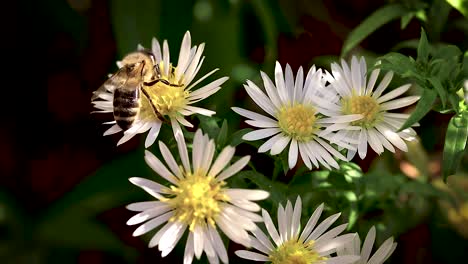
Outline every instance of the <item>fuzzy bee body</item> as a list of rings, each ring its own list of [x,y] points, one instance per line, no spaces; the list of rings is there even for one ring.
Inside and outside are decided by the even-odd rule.
[[[117,89],[114,91],[113,108],[113,112],[114,118],[117,124],[124,130],[126,130],[130,128],[138,115],[139,115],[141,105],[140,92],[141,87],[134,89]]]
[[[100,94],[104,94],[109,92],[113,93],[113,111],[114,119],[119,127],[124,131],[130,128],[138,118],[142,105],[141,99],[144,95],[149,102],[150,99],[144,88],[145,83],[157,82],[160,75],[158,66],[156,66],[154,57],[151,52],[144,50],[131,53],[124,57],[120,64],[121,66],[118,71],[109,78],[99,89],[95,91],[91,100],[96,100]],[[154,113],[158,118],[162,118],[154,106],[150,103],[153,109]]]

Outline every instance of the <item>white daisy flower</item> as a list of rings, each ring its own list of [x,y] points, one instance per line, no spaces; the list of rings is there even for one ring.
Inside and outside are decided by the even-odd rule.
[[[253,231],[256,227],[255,222],[263,221],[260,215],[252,213],[261,209],[254,201],[262,200],[268,197],[269,193],[265,191],[227,188],[225,180],[240,171],[249,162],[250,156],[243,157],[230,166],[227,166],[234,154],[235,148],[230,146],[224,148],[213,163],[215,148],[214,141],[199,130],[195,133],[193,144],[192,163],[190,163],[187,149],[183,139],[177,142],[184,142],[178,145],[182,165],[177,164],[171,153],[165,144],[160,141],[159,146],[167,167],[156,157],[146,150],[145,161],[156,172],[172,184],[169,188],[158,183],[142,178],[130,178],[131,182],[140,187],[158,200],[153,201],[134,203],[127,206],[128,210],[140,212],[128,220],[127,225],[135,225],[145,222],[134,231],[133,236],[140,236],[166,223],[153,237],[149,243],[149,247],[158,247],[164,257],[170,253],[188,228],[189,232],[184,255],[184,264],[191,263],[194,256],[199,259],[204,250],[210,263],[218,263],[218,257],[224,263],[228,263],[227,251],[221,239],[218,228],[230,239],[235,242],[246,246],[250,246],[250,239],[247,231]]]
[[[338,235],[346,229],[347,224],[344,224],[325,232],[339,217],[340,213],[335,214],[327,218],[316,227],[318,221],[322,212],[324,205],[322,204],[316,209],[308,221],[304,229],[301,234],[301,209],[302,205],[300,197],[298,197],[294,206],[288,201],[285,208],[280,204],[278,210],[278,231],[275,227],[270,216],[266,210],[262,210],[264,223],[269,234],[269,237],[258,228],[251,232],[256,237],[251,237],[252,247],[260,252],[256,252],[245,250],[239,250],[234,253],[241,258],[257,261],[270,262],[274,264],[283,264],[300,263],[307,264],[326,263],[331,264],[352,263],[360,258],[352,254],[332,257],[330,255],[336,252],[337,248],[353,240],[354,234]],[[274,244],[270,242],[270,238],[273,240]]]
[[[361,251],[361,242],[359,237],[357,233],[353,240],[338,249],[337,253],[339,257],[340,256],[353,254],[354,255],[360,255],[361,257],[359,261],[353,262],[353,264],[382,264],[389,258],[396,248],[397,244],[393,242],[393,237],[388,238],[380,247],[375,253],[372,257],[370,257],[376,235],[376,231],[374,225],[369,231],[366,237]]]
[[[179,123],[185,126],[192,127],[192,125],[183,117],[195,114],[210,116],[216,113],[213,111],[193,106],[191,105],[202,100],[217,92],[229,77],[222,77],[198,89],[193,90],[199,83],[218,70],[217,68],[195,81],[195,77],[199,71],[204,60],[202,56],[204,48],[204,43],[191,47],[191,39],[190,32],[187,31],[182,41],[177,67],[173,66],[170,60],[170,56],[168,42],[164,40],[161,52],[161,45],[157,39],[153,38],[151,51],[154,56],[155,63],[159,68],[160,74],[159,79],[165,81],[160,81],[155,83],[150,86],[145,86],[145,91],[149,96],[149,100],[142,96],[140,113],[130,128],[126,130],[117,145],[124,143],[139,133],[143,133],[150,130],[145,142],[145,147],[151,146],[155,141],[161,128],[162,122],[155,113],[154,109],[163,117],[169,117],[174,133],[181,130]],[[113,91],[104,90],[99,92],[94,96],[103,100],[97,101],[93,101],[94,106],[102,112],[113,112]],[[105,132],[104,135],[110,135],[122,131],[115,121],[106,123],[114,125]],[[122,67],[121,63],[117,62],[118,67]],[[139,45],[138,49],[140,50],[144,48]]]
[[[381,154],[385,148],[395,153],[394,146],[403,151],[407,151],[407,146],[403,139],[409,141],[414,140],[416,135],[415,131],[411,127],[400,132],[396,132],[404,123],[410,115],[409,114],[393,113],[387,112],[390,110],[401,108],[412,104],[419,100],[420,96],[411,96],[394,99],[404,93],[410,88],[411,84],[406,84],[391,91],[382,96],[382,94],[389,84],[393,76],[393,72],[388,72],[384,77],[379,85],[374,89],[380,69],[373,70],[367,83],[367,69],[364,57],[359,60],[353,55],[351,62],[351,68],[343,59],[341,66],[336,63],[331,64],[332,75],[327,72],[326,77],[331,86],[341,97],[338,103],[340,106],[342,114],[359,114],[364,115],[362,119],[351,123],[354,130],[350,130],[345,128],[334,136],[332,140],[344,140],[356,146],[361,159],[364,159],[367,153],[367,144],[377,153]],[[352,159],[356,153],[356,150],[348,150],[348,159]],[[354,129],[356,127],[360,128],[357,130]]]
[[[308,72],[304,83],[303,68],[299,68],[295,80],[290,65],[286,66],[284,76],[281,65],[277,61],[275,69],[275,85],[265,73],[261,72],[264,86],[267,94],[265,95],[258,86],[248,80],[245,89],[254,102],[270,116],[265,116],[251,111],[236,107],[231,108],[237,113],[250,119],[246,123],[259,129],[248,133],[243,136],[243,140],[256,140],[271,137],[259,148],[258,152],[265,152],[270,150],[271,155],[280,154],[290,142],[288,160],[290,169],[296,165],[299,153],[307,168],[311,169],[313,165],[319,168],[319,163],[329,169],[331,167],[338,168],[339,166],[334,157],[344,160],[347,159],[327,141],[334,136],[333,132],[350,126],[350,122],[363,118],[360,114],[342,115],[339,107],[339,98],[335,92],[324,89],[325,81],[322,77],[322,71],[314,66]],[[334,144],[348,149],[354,147],[339,140],[335,140]]]

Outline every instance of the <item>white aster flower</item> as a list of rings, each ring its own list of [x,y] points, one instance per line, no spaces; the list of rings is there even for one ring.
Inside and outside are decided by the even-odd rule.
[[[198,46],[191,47],[191,33],[187,31],[182,41],[178,60],[177,67],[173,66],[170,60],[170,56],[168,42],[164,39],[161,52],[161,45],[157,39],[153,37],[151,51],[154,55],[155,63],[159,66],[160,74],[159,79],[165,80],[165,82],[160,81],[150,86],[144,87],[149,96],[149,100],[143,97],[141,110],[135,121],[130,128],[126,130],[117,145],[123,144],[137,134],[150,130],[145,142],[145,147],[151,146],[155,141],[161,128],[162,122],[154,112],[153,107],[156,109],[160,116],[169,117],[174,133],[181,130],[179,123],[185,126],[192,127],[192,125],[183,117],[195,114],[210,116],[216,113],[213,111],[193,106],[191,105],[202,100],[217,92],[229,77],[222,77],[198,89],[194,90],[195,86],[219,69],[215,69],[195,81],[195,77],[200,69],[205,57],[201,57],[205,47],[204,42]],[[102,112],[113,112],[113,95],[112,91],[101,91],[96,96],[104,101],[93,101],[94,106]],[[107,122],[107,124],[115,124],[105,132],[104,135],[110,135],[122,131],[115,121]],[[118,67],[122,67],[121,63],[117,62]],[[138,49],[140,50],[144,48],[139,45]]]
[[[289,168],[293,168],[297,162],[299,153],[307,168],[311,169],[313,165],[319,168],[319,163],[329,169],[331,167],[338,168],[339,166],[334,157],[344,160],[347,159],[327,141],[334,136],[333,132],[350,126],[350,122],[363,118],[360,114],[346,115],[341,114],[339,104],[339,98],[336,93],[325,89],[325,81],[322,77],[322,71],[314,66],[308,72],[304,82],[303,69],[299,68],[295,80],[290,65],[286,66],[284,76],[281,66],[277,61],[275,69],[275,85],[265,73],[261,72],[263,82],[267,95],[262,92],[258,86],[248,80],[245,89],[254,102],[270,116],[265,116],[251,111],[236,107],[231,108],[237,113],[250,119],[245,122],[260,129],[248,133],[243,136],[243,140],[257,140],[270,137],[257,151],[262,152],[270,151],[271,155],[280,154],[290,142],[288,160]],[[339,140],[332,142],[341,147],[350,148],[354,147]]]
[[[359,255],[361,256],[360,260],[352,263],[355,264],[381,264],[385,262],[395,250],[397,243],[393,243],[393,236],[384,241],[380,247],[375,253],[372,257],[370,257],[376,235],[376,231],[374,225],[369,231],[366,237],[361,251],[361,242],[359,237],[357,233],[353,240],[343,246],[339,248],[337,252],[338,256],[354,254],[355,255]]]
[[[296,263],[309,264],[324,263],[332,264],[352,263],[360,258],[354,254],[330,257],[330,255],[336,252],[337,248],[353,240],[354,234],[338,235],[346,229],[347,224],[344,224],[325,232],[339,217],[340,213],[335,214],[329,217],[322,222],[315,228],[323,209],[324,205],[320,205],[314,212],[308,221],[304,229],[301,234],[301,209],[302,205],[300,197],[298,197],[294,206],[288,201],[285,208],[280,204],[278,210],[278,231],[275,227],[270,216],[266,210],[262,210],[264,223],[269,234],[269,237],[258,228],[251,232],[256,237],[251,237],[252,247],[259,251],[259,253],[246,250],[239,250],[234,253],[239,257],[256,261],[270,262],[274,264],[289,264]],[[274,244],[270,242],[270,238],[273,240]]]
[[[341,66],[336,63],[331,64],[332,75],[327,73],[326,77],[329,82],[331,87],[340,95],[339,105],[343,114],[359,114],[363,115],[363,119],[352,122],[353,129],[346,128],[335,135],[332,141],[337,140],[344,140],[356,146],[361,160],[367,155],[367,144],[377,153],[381,154],[385,148],[395,153],[394,146],[403,151],[407,151],[407,147],[403,139],[410,141],[415,139],[416,133],[411,127],[400,132],[396,132],[404,123],[410,115],[401,113],[390,113],[387,111],[404,107],[412,104],[419,100],[420,96],[411,96],[394,99],[404,93],[410,88],[411,84],[406,84],[401,86],[382,96],[382,94],[389,84],[393,76],[393,72],[388,72],[384,77],[379,85],[374,89],[380,69],[373,70],[367,83],[367,68],[364,56],[359,60],[353,55],[351,62],[351,68],[343,59]],[[354,150],[348,150],[348,159],[352,159],[357,152]],[[354,129],[358,126],[358,130]]]
[[[240,171],[249,162],[250,156],[243,157],[230,166],[227,166],[234,154],[235,148],[230,146],[224,148],[213,163],[215,148],[214,141],[198,130],[195,135],[193,143],[192,163],[190,163],[187,149],[184,140],[178,140],[178,144],[182,165],[177,164],[171,153],[164,143],[159,142],[159,147],[167,167],[156,157],[146,150],[145,161],[156,172],[172,184],[170,188],[149,180],[141,178],[130,178],[131,182],[140,187],[157,199],[158,201],[139,202],[128,205],[127,209],[140,212],[127,221],[127,225],[135,225],[145,222],[134,231],[133,236],[140,236],[166,223],[153,237],[149,243],[149,247],[158,247],[164,257],[170,253],[188,228],[189,232],[184,255],[184,264],[191,263],[195,254],[198,260],[204,250],[210,263],[218,263],[218,256],[224,264],[229,262],[226,250],[219,233],[218,228],[233,241],[246,246],[250,246],[250,239],[247,231],[253,231],[256,227],[255,223],[263,219],[253,212],[260,210],[260,206],[253,202],[267,198],[269,194],[265,191],[227,188],[225,180]]]

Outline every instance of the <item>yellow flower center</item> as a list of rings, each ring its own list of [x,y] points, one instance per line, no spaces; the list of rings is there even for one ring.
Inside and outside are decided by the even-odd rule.
[[[312,106],[308,106],[299,104],[292,106],[286,106],[281,108],[277,115],[278,123],[283,132],[292,138],[298,141],[309,141],[314,137],[314,133],[317,127],[315,126],[316,116],[315,117],[316,111]]]
[[[353,96],[346,98],[342,98],[342,114],[359,114],[364,115],[362,119],[355,121],[350,124],[354,125],[368,128],[374,126],[379,119],[379,105],[375,99],[370,96],[357,96],[353,95]]]
[[[160,79],[165,81],[159,81],[155,83],[151,86],[145,86],[145,88],[148,93],[150,97],[151,102],[159,113],[159,114],[163,115],[174,116],[180,110],[187,105],[187,97],[189,96],[189,92],[185,90],[185,84],[183,83],[176,82],[174,74],[175,68],[170,64],[169,75],[164,75],[164,67],[162,61],[159,66],[161,74]]]
[[[169,192],[173,197],[166,200],[175,210],[175,215],[168,221],[178,221],[187,223],[192,232],[197,225],[205,226],[207,223],[215,227],[215,218],[221,209],[220,202],[225,202],[229,200],[228,196],[224,194],[223,188],[225,182],[216,180],[212,177],[208,177],[204,171],[198,171],[194,173],[187,173],[185,177],[179,181],[178,187],[174,186],[171,186]]]
[[[328,258],[320,256],[313,248],[315,242],[312,240],[306,243],[294,239],[287,241],[281,245],[274,251],[268,256],[272,264],[310,264],[319,263],[326,260]]]

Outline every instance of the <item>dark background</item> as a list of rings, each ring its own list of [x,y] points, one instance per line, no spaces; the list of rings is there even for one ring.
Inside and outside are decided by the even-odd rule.
[[[90,94],[105,81],[107,74],[115,70],[115,62],[139,43],[149,47],[151,37],[156,36],[159,40],[168,39],[173,62],[176,57],[183,34],[189,29],[192,34],[192,46],[206,41],[205,60],[200,76],[214,68],[221,68],[215,77],[232,76],[221,91],[200,105],[217,110],[217,115],[229,119],[231,132],[241,125],[239,117],[218,102],[225,102],[228,106],[241,105],[246,97],[241,84],[248,78],[257,81],[260,69],[271,75],[275,59],[290,64],[295,72],[300,65],[307,68],[313,64],[328,68],[330,60],[339,57],[343,42],[349,32],[374,11],[389,2],[380,0],[274,1],[211,0],[183,1],[141,1],[137,7],[125,1],[83,0],[60,1],[56,0],[34,1],[23,0],[2,2],[2,61],[4,68],[2,91],[3,116],[0,133],[0,263],[176,263],[182,263],[183,248],[178,249],[162,260],[157,249],[148,249],[144,240],[130,236],[135,227],[127,227],[125,223],[132,214],[123,207],[115,193],[110,196],[116,199],[115,206],[97,213],[97,227],[81,229],[72,214],[68,226],[51,225],[45,229],[57,231],[51,240],[36,234],[37,226],[48,212],[58,215],[67,208],[68,202],[86,198],[86,192],[76,193],[74,188],[83,183],[100,168],[113,160],[118,165],[120,159],[136,152],[141,153],[144,135],[137,136],[122,146],[115,146],[121,135],[102,137],[106,127],[100,124],[110,119],[108,115],[91,115]],[[433,221],[424,221],[397,237],[399,245],[392,259],[392,263],[455,263],[466,258],[467,241],[447,225],[434,227]],[[375,56],[389,52],[400,41],[419,38],[421,24],[415,19],[402,31],[398,20],[381,28],[363,41],[357,51]],[[431,112],[421,123],[431,125],[426,131],[420,131],[424,146],[435,159],[439,158],[443,146],[444,128],[451,117]],[[434,41],[453,43],[466,51],[467,43],[466,30],[448,23]],[[125,168],[125,175],[119,175],[119,169],[115,169],[99,186],[91,184],[86,189],[98,194],[116,182],[123,181],[136,198],[142,195],[125,180],[133,173],[132,168]],[[449,14],[449,22],[463,18],[455,9]],[[365,161],[357,161],[365,171],[374,157],[369,156]],[[139,159],[136,174],[148,172]],[[100,239],[101,232],[112,234],[115,240]],[[437,165],[431,171],[436,178],[439,172]],[[170,130],[164,130],[159,139],[170,134]],[[238,263],[239,259],[232,255],[230,263]],[[403,50],[409,55],[414,55],[414,50]],[[233,245],[228,249],[231,254],[237,247]]]

